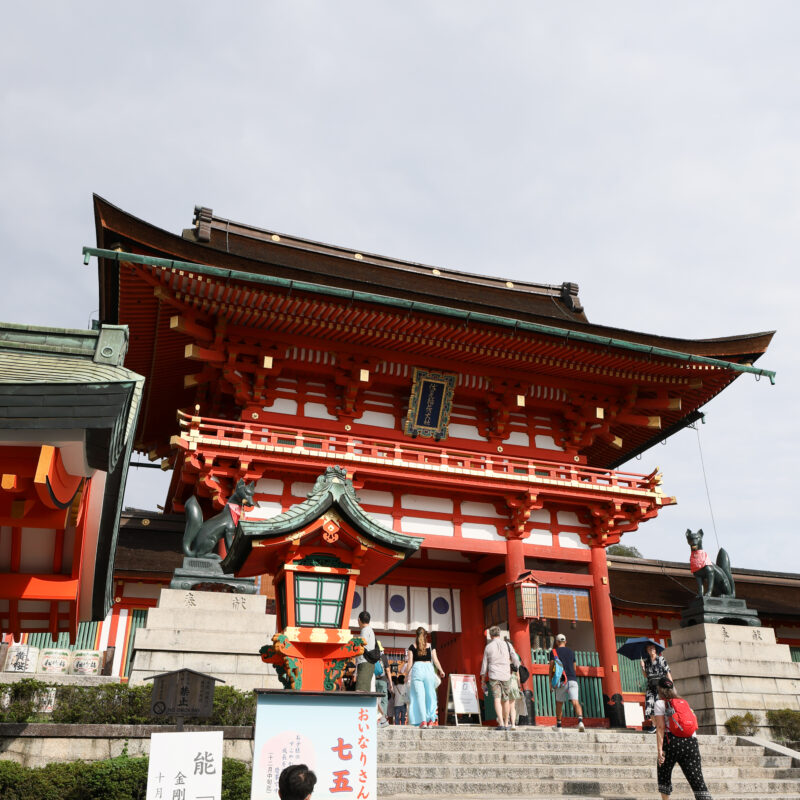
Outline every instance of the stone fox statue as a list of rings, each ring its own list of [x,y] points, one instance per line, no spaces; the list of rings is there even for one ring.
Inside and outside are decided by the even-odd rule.
[[[719,548],[716,564],[712,563],[709,554],[702,549],[703,532],[701,528],[698,532],[686,531],[686,538],[691,550],[690,561],[690,568],[697,582],[698,590],[698,597],[735,597],[735,588],[730,566],[729,556],[723,548]],[[706,590],[704,594],[704,581],[706,585]]]
[[[217,559],[221,558],[214,551],[220,539],[224,536],[226,547],[230,548],[236,526],[243,510],[254,506],[253,500],[255,481],[248,484],[240,479],[226,505],[218,514],[204,521],[201,508],[195,496],[190,497],[185,506],[186,525],[183,540],[183,551],[186,556]]]

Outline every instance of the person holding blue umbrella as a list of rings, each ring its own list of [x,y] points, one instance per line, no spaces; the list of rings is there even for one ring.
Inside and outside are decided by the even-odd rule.
[[[655,732],[656,729],[652,721],[655,704],[658,698],[658,688],[659,682],[663,677],[672,680],[670,669],[665,657],[659,653],[659,647],[663,650],[661,646],[651,641],[645,644],[644,651],[641,661],[642,672],[647,682],[643,729],[644,731],[647,722],[647,732]]]
[[[643,731],[653,733],[656,729],[652,720],[654,707],[658,697],[657,689],[659,681],[665,677],[672,681],[670,669],[666,660],[660,653],[664,650],[664,646],[646,637],[628,638],[625,643],[618,648],[617,653],[633,660],[639,660],[647,685],[645,695],[645,705]]]

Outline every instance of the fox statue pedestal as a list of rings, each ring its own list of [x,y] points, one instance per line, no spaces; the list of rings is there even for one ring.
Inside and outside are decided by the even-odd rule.
[[[771,738],[766,722],[766,710],[788,708],[800,710],[800,663],[792,663],[789,645],[776,644],[774,629],[740,624],[698,624],[672,630],[672,645],[664,652],[680,695],[688,701],[697,715],[700,734],[726,734],[725,721],[732,716],[750,712],[759,719],[759,737]]]
[[[221,592],[225,593],[256,594],[257,590],[255,578],[240,578],[222,571],[220,557],[193,557],[185,556],[182,566],[174,571],[169,587],[171,589]]]
[[[282,688],[274,667],[262,662],[258,649],[275,634],[275,615],[265,613],[267,599],[262,595],[247,595],[214,591],[193,591],[162,589],[157,607],[148,611],[146,624],[135,633],[130,681],[132,685],[142,684],[145,678],[168,671],[185,668],[208,674],[241,691],[250,691],[257,688]]]

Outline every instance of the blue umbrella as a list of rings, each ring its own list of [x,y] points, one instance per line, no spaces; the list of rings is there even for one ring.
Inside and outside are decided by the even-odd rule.
[[[632,660],[640,660],[644,658],[646,654],[646,645],[654,645],[658,654],[665,649],[664,646],[646,637],[637,637],[635,638],[629,638],[617,649],[617,653],[626,657]]]

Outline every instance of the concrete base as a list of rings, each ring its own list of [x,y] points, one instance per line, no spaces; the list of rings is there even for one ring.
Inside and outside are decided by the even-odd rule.
[[[772,738],[766,719],[766,710],[787,708],[800,710],[800,663],[792,663],[789,646],[777,644],[773,628],[736,625],[704,624],[677,629],[672,632],[672,646],[664,652],[679,692],[690,704],[697,715],[700,734],[726,734],[724,723],[729,717],[750,712],[759,719],[760,727],[758,737]]]
[[[259,648],[270,642],[275,632],[275,616],[265,614],[266,600],[265,596],[162,589],[157,607],[149,610],[145,626],[137,631],[134,640],[130,684],[136,685],[153,675],[182,668],[188,668],[211,675],[242,691],[250,691],[257,688],[282,688],[273,667],[260,661]]]

